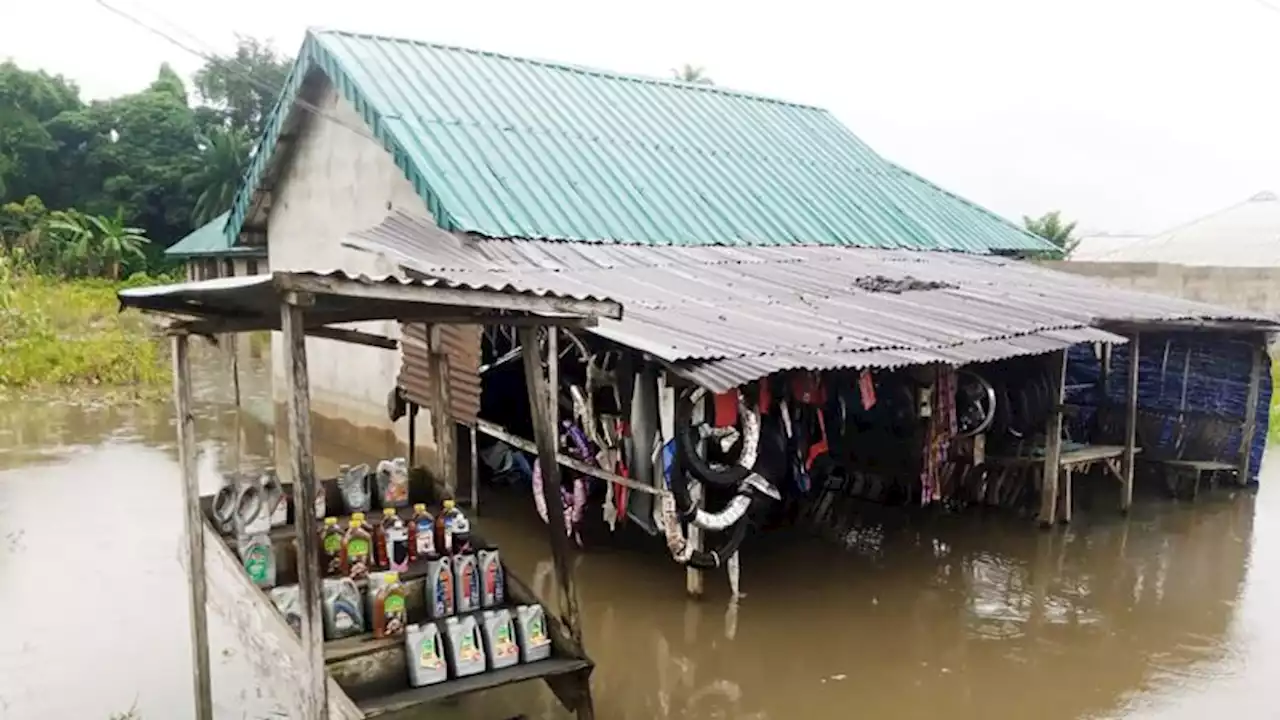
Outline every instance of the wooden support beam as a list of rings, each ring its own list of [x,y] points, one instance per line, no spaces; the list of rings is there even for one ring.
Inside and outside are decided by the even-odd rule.
[[[1053,369],[1055,408],[1051,414],[1046,429],[1046,447],[1041,495],[1041,505],[1039,520],[1041,527],[1052,527],[1057,520],[1057,505],[1059,490],[1059,476],[1061,468],[1063,415],[1062,409],[1067,359],[1066,350],[1060,350],[1050,355],[1050,364]]]
[[[595,317],[575,318],[548,318],[524,315],[511,315],[494,312],[467,312],[460,308],[420,308],[416,310],[392,310],[386,306],[338,312],[312,313],[307,316],[308,335],[326,337],[316,330],[329,330],[331,325],[384,319],[389,314],[393,314],[401,323],[426,322],[441,325],[461,324],[506,325],[515,327],[534,326],[552,322],[562,327],[586,329],[599,325]],[[170,330],[197,335],[213,335],[253,331],[280,330],[279,322],[275,317],[245,316],[225,317],[203,313],[193,319],[189,310],[182,311],[169,307],[161,307],[142,304],[138,308],[149,311],[169,313],[183,316],[171,323]],[[367,334],[379,346],[395,341],[375,335]],[[333,339],[347,339],[333,335]]]
[[[704,581],[704,574],[701,569],[686,565],[686,592],[689,597],[699,599],[703,596],[705,586]],[[695,509],[702,511],[705,507],[705,487],[693,478],[689,478],[690,498]],[[694,553],[704,550],[704,536],[702,530],[693,523],[688,523],[687,542]],[[692,410],[691,419],[695,427],[703,422],[706,416],[705,395],[703,401],[695,403]],[[703,441],[693,450],[700,455],[705,456],[707,443]]]
[[[323,650],[322,595],[316,507],[317,487],[312,450],[309,381],[304,314],[306,299],[290,293],[280,307],[283,338],[291,469],[297,530],[299,591],[302,621],[301,639],[304,655],[307,659],[304,701],[300,717],[304,720],[328,720],[327,679]]]
[[[307,330],[307,335],[353,344],[391,350],[396,350],[400,347],[398,341],[384,336],[354,330],[324,326]]]
[[[194,684],[195,716],[198,720],[214,720],[207,615],[207,594],[203,521],[201,514],[198,473],[196,464],[195,433],[192,399],[189,337],[176,334],[172,339],[172,351],[174,394],[179,461],[182,477],[182,489],[190,595],[189,600],[190,627]]]
[[[1132,336],[1129,345],[1129,355],[1126,397],[1126,416],[1125,449],[1122,459],[1122,470],[1123,474],[1120,507],[1122,514],[1127,514],[1132,504],[1136,448],[1138,393],[1138,380],[1141,345],[1141,334],[1136,332]]]
[[[416,427],[418,406],[410,400],[407,404],[408,426],[408,463],[410,468],[416,467],[416,439],[417,434]]]
[[[1244,418],[1241,431],[1241,442],[1237,483],[1242,486],[1248,483],[1250,475],[1253,440],[1256,434],[1256,421],[1263,369],[1266,364],[1266,346],[1259,346],[1254,349]]]
[[[470,501],[469,510],[474,515],[478,515],[478,452],[477,429],[474,423],[469,426],[469,444],[470,454],[469,461],[470,483]]]
[[[534,428],[545,503],[548,510],[548,526],[555,569],[559,582],[559,607],[562,614],[562,621],[576,647],[582,647],[582,630],[576,589],[570,557],[571,551],[562,505],[559,466],[556,460],[556,440],[557,430],[550,412],[554,396],[543,371],[536,328],[520,328],[520,335],[527,390]],[[552,366],[556,357],[552,354]]]

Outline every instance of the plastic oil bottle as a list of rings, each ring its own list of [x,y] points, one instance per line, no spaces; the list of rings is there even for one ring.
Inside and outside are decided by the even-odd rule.
[[[372,535],[364,525],[365,513],[352,513],[350,524],[343,539],[342,574],[354,580],[359,580],[367,577],[372,565]]]
[[[430,618],[440,620],[453,614],[455,606],[453,569],[450,558],[435,554],[427,555],[427,567],[425,588],[428,614]]]
[[[322,529],[320,533],[321,561],[321,571],[324,576],[338,576],[342,571],[342,550],[344,534],[339,525],[336,517],[325,517],[323,523]]]
[[[516,608],[515,620],[521,655],[522,662],[533,662],[547,658],[551,655],[552,645],[547,629],[547,625],[544,608],[539,604],[521,605]]]
[[[487,546],[477,550],[476,554],[481,585],[481,598],[480,603],[483,608],[491,608],[503,605],[505,600],[505,588],[502,564],[498,549],[492,546]]]
[[[451,670],[454,677],[463,677],[483,673],[486,668],[486,658],[480,628],[473,615],[450,617],[445,622],[445,633]]]
[[[390,525],[386,526],[383,533],[384,552],[387,560],[387,567],[393,572],[403,572],[408,569],[410,557],[409,529],[403,519],[393,515],[393,519]]]
[[[411,560],[424,559],[436,552],[433,518],[427,510],[425,504],[420,503],[414,505],[412,518],[409,526],[410,536],[410,552]]]
[[[509,609],[485,610],[482,619],[487,657],[490,669],[500,669],[520,663],[520,650],[517,642],[515,625]]]
[[[409,681],[411,686],[420,687],[439,683],[448,680],[448,666],[445,657],[444,641],[438,625],[432,621],[427,623],[410,625],[406,627],[406,657],[409,670]]]
[[[480,609],[480,577],[475,553],[470,551],[458,552],[452,556],[453,574],[456,586],[456,611],[460,614],[474,611]]]

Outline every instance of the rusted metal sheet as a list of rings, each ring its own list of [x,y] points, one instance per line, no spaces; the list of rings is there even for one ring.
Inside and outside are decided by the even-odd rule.
[[[1053,351],[1084,341],[1122,343],[1126,339],[1094,327],[1103,323],[1201,320],[1276,323],[1276,318],[1185,300],[1112,287],[1095,280],[997,256],[829,247],[660,247],[441,237],[432,225],[406,214],[394,214],[376,228],[352,236],[347,244],[384,254],[412,273],[474,287],[581,299],[609,297],[626,308],[621,321],[601,320],[593,333],[660,358],[709,390],[723,390],[780,370],[885,367],[933,363],[964,364]]]
[[[481,385],[479,374],[481,325],[447,325],[440,328],[441,346],[448,359],[449,413],[454,422],[473,426],[479,413]],[[426,324],[401,324],[401,347],[402,359],[399,382],[409,400],[423,407],[431,407],[434,390],[434,380],[431,376]]]

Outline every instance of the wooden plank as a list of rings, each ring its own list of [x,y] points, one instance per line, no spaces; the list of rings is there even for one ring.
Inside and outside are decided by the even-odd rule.
[[[686,592],[689,597],[697,599],[702,598],[704,591],[704,574],[701,569],[686,565]],[[695,510],[705,510],[705,489],[700,482],[690,478],[688,482],[688,487],[692,503]],[[704,536],[702,530],[693,523],[689,523],[687,531],[687,543],[694,553],[703,550],[704,544]],[[702,423],[706,416],[706,401],[695,403],[691,415],[691,421],[696,425]],[[694,447],[694,451],[705,457],[706,451],[706,445],[705,441],[698,447]]]
[[[1061,465],[1075,465],[1091,463],[1099,460],[1120,457],[1125,453],[1125,446],[1103,445],[1091,445],[1082,448],[1078,448],[1064,452],[1061,457]]]
[[[357,703],[360,708],[369,718],[463,695],[535,679],[546,678],[578,672],[591,666],[586,660],[570,658],[550,658],[545,660],[487,672],[435,685],[411,689]]]
[[[1259,346],[1254,348],[1246,406],[1245,416],[1241,431],[1241,443],[1237,483],[1242,486],[1248,483],[1251,469],[1252,446],[1256,431],[1256,419],[1263,368],[1266,363],[1266,350],[1264,346]]]
[[[196,720],[213,720],[213,712],[207,612],[207,592],[203,524],[200,502],[198,471],[196,466],[195,429],[192,402],[189,337],[176,334],[171,341],[176,422],[179,462],[182,478],[182,493],[184,508],[184,531],[186,536],[189,583],[189,611]]]
[[[478,500],[478,441],[476,424],[472,423],[469,427],[469,467],[470,497],[469,510],[474,515],[479,515]]]
[[[630,489],[652,495],[660,495],[660,491],[653,487],[631,478],[626,478],[598,467],[589,465],[562,453],[557,453],[557,461],[561,465],[595,478],[624,485]],[[501,426],[484,420],[478,420],[477,425],[478,430],[483,433],[527,452],[538,453],[536,444],[512,433]]]
[[[1126,416],[1125,449],[1122,459],[1122,470],[1123,474],[1120,507],[1122,513],[1127,514],[1132,504],[1136,446],[1139,361],[1141,348],[1141,334],[1136,332],[1131,337],[1129,348],[1128,381],[1126,393]]]
[[[1063,416],[1062,408],[1067,359],[1067,354],[1063,349],[1051,355],[1050,364],[1053,369],[1054,384],[1055,410],[1051,413],[1046,430],[1046,448],[1041,496],[1040,523],[1042,527],[1050,527],[1056,522],[1059,485],[1059,475],[1061,467]]]
[[[1170,459],[1168,460],[1157,460],[1156,462],[1162,465],[1175,468],[1183,468],[1198,471],[1196,472],[1219,471],[1238,470],[1239,466],[1237,464],[1220,461],[1208,461],[1186,460]]]
[[[1063,500],[1061,523],[1068,524],[1072,522],[1073,501],[1073,470],[1071,465],[1065,464],[1062,470]]]
[[[284,705],[289,717],[296,717],[308,690],[308,662],[298,638],[265,594],[250,581],[241,564],[206,518],[201,523],[209,581],[209,609],[220,618],[238,640],[237,653],[250,664],[256,684]],[[364,715],[331,678],[327,681],[329,717],[333,720],[357,720]]]
[[[556,426],[550,412],[554,396],[543,371],[537,339],[537,331],[533,328],[521,328],[519,332],[521,343],[526,382],[538,450],[538,461],[541,472],[544,498],[548,510],[548,527],[559,588],[559,606],[567,629],[575,645],[582,648],[582,633],[577,595],[570,561],[571,550],[563,513],[555,510],[561,506],[561,484],[559,466],[556,460]],[[550,364],[553,368],[556,356],[552,354]]]
[[[306,720],[323,720],[328,717],[327,687],[323,651],[322,602],[320,562],[315,502],[317,490],[312,449],[309,383],[303,303],[305,298],[292,294],[280,307],[283,338],[291,473],[295,497],[295,512],[298,534],[299,598],[302,620],[302,646],[307,659],[308,672],[300,717]]]
[[[323,326],[308,329],[307,334],[313,336],[353,344],[384,349],[395,350],[399,349],[399,341],[383,336],[365,332],[347,329]]]
[[[432,379],[431,418],[436,451],[436,481],[442,483],[448,497],[455,497],[457,486],[456,430],[449,409],[449,357],[443,350],[440,338],[441,326],[432,325],[427,327],[429,371]]]

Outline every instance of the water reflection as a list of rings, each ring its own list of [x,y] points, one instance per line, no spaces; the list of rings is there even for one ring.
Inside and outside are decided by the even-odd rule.
[[[723,574],[708,578],[708,597],[700,603],[685,599],[683,576],[655,543],[646,550],[600,550],[575,558],[589,650],[598,664],[593,678],[598,717],[623,720],[741,718],[1008,718],[1205,717],[1208,708],[1242,717],[1267,716],[1271,679],[1280,668],[1280,631],[1272,610],[1280,601],[1280,542],[1265,532],[1265,520],[1280,516],[1275,502],[1254,497],[1221,495],[1193,506],[1164,503],[1139,507],[1131,518],[1085,516],[1069,530],[1042,534],[1022,521],[995,516],[888,522],[866,529],[848,552],[797,536],[757,540],[744,550],[741,600],[733,600]],[[0,409],[0,604],[8,611],[0,620],[0,717],[105,717],[136,702],[144,717],[190,718],[185,588],[177,560],[181,520],[171,414],[167,403],[33,403]],[[268,428],[229,406],[230,383],[215,370],[199,373],[197,416],[202,486],[216,488],[220,471],[264,465],[275,451]],[[479,523],[501,546],[507,562],[551,601],[556,593],[543,527],[524,496],[490,495]],[[250,673],[238,665],[232,636],[216,629],[215,694],[227,716],[269,717],[285,710],[259,695]],[[471,698],[421,717],[567,718],[548,691],[529,685]],[[317,437],[321,469],[357,458],[348,437],[336,443]],[[245,376],[246,403],[270,402],[264,386]],[[49,577],[69,578],[73,592],[50,592]],[[115,662],[128,646],[130,663]]]

